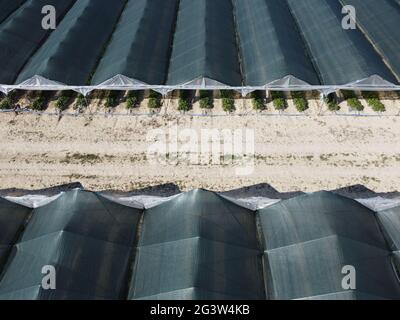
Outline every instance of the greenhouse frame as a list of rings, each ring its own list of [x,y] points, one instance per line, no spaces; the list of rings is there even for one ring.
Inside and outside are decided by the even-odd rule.
[[[13,90],[74,90],[85,95],[94,90],[141,90],[150,89],[165,94],[174,90],[214,90],[231,89],[239,92],[244,96],[255,90],[280,91],[304,91],[317,90],[326,95],[341,89],[365,91],[400,91],[400,3],[395,0],[268,0],[114,0],[0,0],[0,91],[7,94]],[[56,7],[57,25],[56,30],[44,30],[41,25],[42,9],[46,4]],[[357,9],[356,23],[357,29],[342,29],[343,6],[352,5]]]

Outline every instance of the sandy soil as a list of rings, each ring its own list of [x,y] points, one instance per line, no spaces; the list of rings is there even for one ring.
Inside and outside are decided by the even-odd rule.
[[[166,104],[160,114],[152,116],[120,116],[88,115],[77,117],[68,116],[30,115],[0,114],[0,188],[19,188],[38,189],[76,181],[80,181],[86,188],[94,190],[116,189],[124,191],[165,183],[176,183],[183,191],[200,187],[220,191],[267,182],[281,192],[333,189],[356,184],[361,184],[377,192],[387,192],[400,190],[400,122],[398,101],[385,101],[388,110],[383,116],[377,116],[371,111],[365,110],[368,116],[352,117],[344,106],[338,116],[324,110],[317,101],[311,102],[311,108],[306,115],[298,116],[291,105],[282,117],[274,111],[267,111],[261,114],[254,113],[248,103],[239,102],[237,113],[242,115],[219,116],[224,114],[217,104],[213,113],[216,117],[200,117],[180,114],[172,111],[171,103]],[[148,130],[161,129],[176,125],[180,129],[193,129],[200,134],[202,129],[235,129],[246,128],[254,130],[255,140],[254,172],[249,175],[239,176],[232,163],[214,164],[189,164],[182,160],[175,164],[150,163],[147,154],[148,147],[156,141],[147,141]],[[126,110],[120,107],[114,113],[126,114]],[[147,109],[142,107],[134,113],[148,113]],[[191,114],[201,114],[196,106]]]

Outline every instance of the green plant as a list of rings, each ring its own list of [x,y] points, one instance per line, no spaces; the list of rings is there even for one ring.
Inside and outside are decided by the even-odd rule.
[[[148,107],[151,109],[157,109],[161,107],[161,103],[159,99],[154,98],[150,98],[148,101]]]
[[[264,103],[263,99],[258,91],[252,93],[252,103],[254,110],[261,111],[266,109],[266,107]]]
[[[132,109],[136,107],[137,103],[137,98],[135,97],[128,97],[126,103],[127,101],[127,107],[128,109]]]
[[[161,106],[161,94],[158,94],[160,93],[154,91],[150,91],[149,95],[148,106],[151,109],[159,109]]]
[[[354,91],[346,90],[341,90],[341,94],[343,95],[344,100],[353,99],[351,98],[356,98],[356,95]]]
[[[234,99],[230,98],[222,98],[222,107],[225,112],[233,112],[235,109],[234,103]]]
[[[106,99],[105,106],[108,108],[112,108],[116,106],[116,99],[113,97],[107,97]]]
[[[148,104],[148,108],[153,109],[159,109],[161,106],[161,95],[158,93],[154,91],[150,91],[149,96]]]
[[[349,107],[359,112],[363,111],[364,110],[364,106],[361,103],[357,98],[349,98],[351,99],[347,99],[347,103]]]
[[[276,110],[281,111],[285,110],[287,107],[287,105],[283,92],[277,91],[272,91],[270,92],[271,96],[273,105]]]
[[[136,107],[138,103],[138,99],[137,92],[135,91],[129,91],[127,95],[126,101],[127,105],[127,109],[132,109]]]
[[[178,110],[181,111],[185,112],[189,111],[191,107],[190,102],[190,91],[184,90],[180,90],[180,97],[178,103]]]
[[[64,110],[66,106],[69,99],[65,94],[61,94],[58,98],[56,102],[56,107],[60,110]]]
[[[336,101],[336,100],[331,98],[327,98],[326,100],[325,98],[325,103],[327,104],[328,110],[332,112],[336,112],[340,110],[340,106],[339,105]]]
[[[40,97],[35,98],[32,103],[31,106],[32,109],[35,110],[44,110],[45,104],[44,98],[42,96],[38,96]]]
[[[116,91],[110,91],[107,96],[106,98],[105,107],[108,108],[113,108],[117,106],[118,104],[118,98],[117,100],[118,92]]]
[[[233,112],[235,109],[233,95],[232,91],[228,90],[221,90],[220,93],[220,95],[222,99],[222,107],[225,112]]]
[[[0,103],[0,109],[4,110],[8,110],[12,108],[12,103],[10,98],[8,97],[6,97],[2,99]]]
[[[211,109],[212,107],[211,101],[209,97],[203,97],[205,98],[200,98],[199,102],[201,110],[202,109]]]
[[[75,105],[74,106],[74,110],[81,110],[86,104],[85,98],[83,94],[78,94]]]
[[[295,91],[297,92],[292,92],[291,94],[293,98],[294,103],[297,110],[297,111],[302,112],[303,112],[310,108],[309,107],[307,99],[305,97],[305,93],[300,91]]]
[[[303,112],[309,109],[308,101],[304,98],[295,98],[294,101],[295,106],[298,112]]]
[[[369,106],[374,110],[372,111],[379,112],[385,112],[386,110],[385,106],[384,105],[379,99],[375,98],[370,98],[372,99],[367,99],[367,102]]]
[[[201,110],[202,109],[212,109],[213,107],[211,95],[211,93],[207,91],[201,91],[200,94],[200,98],[199,102]]]
[[[281,98],[275,98],[277,99],[273,99],[273,104],[275,109],[279,111],[282,111],[286,109],[287,107],[287,105],[285,99]]]
[[[185,112],[190,110],[190,106],[189,102],[185,99],[181,98],[179,98],[178,105],[178,109],[179,111],[183,111]]]

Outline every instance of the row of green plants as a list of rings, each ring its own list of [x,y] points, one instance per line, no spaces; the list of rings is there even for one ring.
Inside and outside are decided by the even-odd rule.
[[[126,102],[127,109],[131,110],[139,106],[140,102],[138,91],[130,91],[124,96],[119,91],[106,91],[101,93],[100,100],[104,100],[104,106],[110,109],[114,108],[122,102]],[[77,94],[70,91],[64,91],[57,94],[55,104],[57,109],[63,112],[73,101],[73,110],[82,111],[88,105],[88,101],[91,97],[86,98],[81,94]],[[362,92],[362,96],[373,110],[378,113],[386,111],[384,104],[380,101],[378,92]],[[28,96],[30,103],[29,108],[33,110],[45,110],[47,103],[46,95],[42,92],[31,92]],[[182,112],[186,112],[190,110],[195,100],[192,91],[182,90],[179,93],[178,110]],[[233,91],[227,90],[221,90],[220,95],[223,110],[228,113],[235,111],[235,96]],[[279,91],[270,91],[270,99],[275,110],[279,111],[283,111],[289,107],[284,93]],[[298,112],[304,112],[309,109],[309,104],[305,92],[299,91],[291,92],[291,97]],[[341,91],[341,95],[350,108],[358,112],[362,112],[364,107],[353,91]],[[251,93],[251,101],[253,109],[260,112],[266,110],[267,106],[267,100],[261,91],[256,91]],[[213,91],[201,91],[198,98],[200,108],[204,110],[211,110],[214,106]],[[162,105],[162,95],[154,91],[150,91],[148,98],[148,105],[149,109],[159,109]],[[330,95],[325,99],[325,103],[331,112],[338,112],[340,108],[336,95]],[[13,109],[13,95],[10,96],[4,97],[0,100],[0,109]]]
[[[380,113],[386,111],[384,104],[380,101],[378,92],[366,91],[365,91],[361,93],[363,98],[365,99],[369,107],[371,107],[373,111]],[[347,103],[350,108],[356,111],[360,112],[364,110],[364,107],[353,91],[342,91],[342,94],[344,99]]]

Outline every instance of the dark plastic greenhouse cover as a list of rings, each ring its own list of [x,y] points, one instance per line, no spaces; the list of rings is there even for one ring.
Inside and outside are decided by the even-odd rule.
[[[20,83],[36,75],[40,75],[46,78],[70,85],[79,84],[85,85],[89,81],[89,77],[98,60],[101,56],[102,50],[111,34],[114,26],[122,10],[125,0],[115,0],[111,1],[107,0],[78,0],[66,15],[59,25],[37,52],[33,56],[19,75],[16,82]]]
[[[261,252],[257,239],[256,225],[254,212],[238,206],[214,193],[202,190],[197,190],[181,195],[170,201],[147,211],[144,216],[143,229],[140,239],[134,275],[129,296],[132,299],[265,299],[262,271]]]
[[[31,212],[31,209],[9,201],[2,198],[0,198],[0,275],[7,257],[12,247],[17,241],[23,229],[25,223],[28,217]]]
[[[329,84],[342,85],[347,83],[365,79],[373,75],[377,75],[392,83],[396,82],[395,77],[383,62],[382,58],[365,36],[359,28],[346,30],[342,26],[343,15],[341,1],[323,0],[287,0],[291,11],[299,27],[300,32],[310,53],[312,60],[318,71],[323,84]],[[380,6],[380,2],[373,0],[367,0],[374,8]],[[364,12],[359,12],[359,19],[362,14]],[[400,11],[397,16],[400,18]],[[400,23],[398,20],[396,24]]]
[[[266,275],[268,292],[271,299],[307,299],[334,298],[345,299],[349,298],[376,299],[400,299],[400,286],[393,268],[389,249],[381,232],[374,212],[364,207],[355,201],[326,192],[321,192],[290,199],[259,211],[260,222],[263,233],[265,250],[264,255],[264,262],[268,271]],[[344,289],[342,285],[343,275],[342,271],[344,266],[353,266],[356,271],[356,289],[348,291]]]
[[[16,0],[12,1],[8,0],[0,0],[0,23],[2,22],[24,2],[27,0]]]
[[[74,0],[27,0],[24,4],[17,9],[7,20],[0,24],[0,84],[13,84],[16,80],[20,71],[33,55],[36,50],[43,44],[50,31],[43,29],[41,23],[43,16],[41,12],[43,7],[47,5],[51,5],[55,7],[58,19],[64,15],[74,2]],[[16,0],[9,0],[8,1],[13,2]]]
[[[21,238],[15,246],[8,262],[7,268],[0,282],[0,299],[120,299],[125,297],[132,254],[135,243],[137,225],[141,214],[140,210],[120,205],[110,201],[95,193],[76,190],[62,195],[56,200],[45,206],[34,210],[33,214]],[[42,285],[42,268],[47,265],[55,266],[56,272],[56,290],[43,290]]]
[[[189,0],[181,0],[179,8],[170,64],[167,85],[176,85],[190,83],[192,80],[200,78],[208,78],[227,85],[240,87],[242,83],[240,72],[238,50],[236,46],[234,20],[232,2],[229,0],[218,0],[220,1],[208,0],[197,1]]]
[[[237,30],[243,67],[243,72],[246,85],[251,86],[262,86],[290,75],[303,80],[308,83],[314,85],[320,84],[317,74],[307,53],[306,48],[298,31],[287,4],[285,1],[245,0],[234,0],[235,14],[237,25]]]
[[[98,85],[112,78],[119,73],[131,79],[131,84],[135,84],[135,80],[144,83],[155,85],[164,83],[169,62],[170,45],[172,40],[174,23],[176,18],[176,11],[178,4],[178,0],[154,0],[150,1],[146,0],[129,0],[127,4],[116,29],[113,34],[111,41],[97,69],[92,81],[92,85]]]
[[[358,18],[358,25],[365,34],[376,49],[381,55],[384,60],[397,76],[400,74],[400,39],[399,24],[400,6],[390,0],[381,0],[378,7],[375,2],[362,0],[342,0],[343,3],[347,5],[351,5],[357,8]]]
[[[399,207],[376,213],[353,200],[327,192],[309,194],[283,201],[255,212],[245,208],[213,192],[197,190],[181,194],[150,209],[141,210],[121,205],[96,193],[74,190],[58,197],[48,204],[34,210],[0,199],[0,249],[2,271],[0,275],[0,299],[138,299],[195,300],[234,299],[400,299]],[[56,290],[42,288],[43,266],[54,266],[56,273]],[[344,267],[354,267],[356,288],[343,288]]]
[[[400,6],[398,0],[207,0],[114,0],[0,0],[0,91],[7,93],[15,89],[30,90],[73,90],[85,94],[95,89],[114,90],[135,90],[152,89],[164,94],[177,89],[232,89],[245,94],[257,90],[318,90],[325,94],[341,89],[387,91],[400,90],[400,63],[399,52]],[[57,30],[44,30],[41,25],[42,9],[44,5],[54,5],[57,13]],[[356,29],[343,29],[342,22],[344,17],[343,8],[346,4],[356,7]]]

